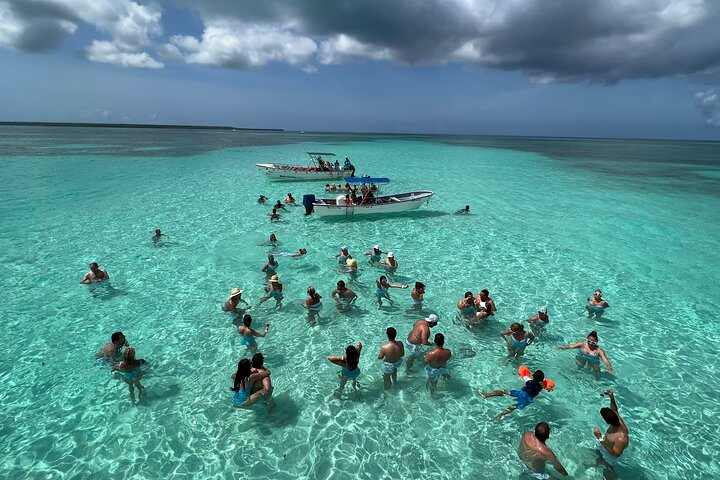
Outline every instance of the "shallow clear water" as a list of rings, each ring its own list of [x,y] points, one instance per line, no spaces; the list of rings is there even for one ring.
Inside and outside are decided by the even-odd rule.
[[[600,392],[613,387],[632,438],[617,474],[622,478],[717,478],[720,474],[717,432],[720,427],[714,318],[720,306],[720,144],[544,139],[78,129],[0,128],[0,260],[3,314],[0,405],[0,450],[0,478],[165,477],[174,474],[223,478],[515,478],[520,470],[513,455],[521,434],[543,419],[554,428],[549,444],[576,479],[602,479],[603,469],[595,466],[592,429],[602,425]],[[391,177],[389,192],[431,188],[437,196],[419,211],[386,219],[323,220],[294,208],[273,225],[255,200],[261,192],[275,200],[287,194],[322,193],[322,183],[269,183],[253,166],[260,161],[303,162],[303,152],[317,150],[351,157],[360,173]],[[278,312],[270,301],[251,310],[257,328],[270,321],[270,335],[258,341],[272,375],[277,406],[270,414],[262,403],[247,411],[231,408],[228,378],[245,351],[230,317],[219,310],[232,287],[241,287],[255,306],[262,293],[266,247],[256,246],[275,231],[287,252],[306,246],[309,256],[297,260],[279,259],[286,305]],[[390,324],[405,338],[413,322],[430,311],[441,315],[439,327],[456,357],[451,361],[452,381],[430,397],[423,373],[401,374],[398,389],[385,394],[375,358]],[[376,243],[395,252],[400,265],[397,281],[428,284],[424,314],[408,313],[409,291],[391,290],[397,306],[377,308],[372,281],[381,273],[361,260],[357,307],[348,315],[336,312],[328,295],[339,278],[333,256],[344,243],[356,257]],[[474,396],[473,389],[518,388],[517,361],[509,360],[498,332],[547,303],[552,319],[547,335],[528,349],[522,363],[545,371],[558,385],[528,408],[496,423],[490,420],[512,402]],[[143,380],[149,396],[133,407],[126,390],[93,355],[119,329],[153,366]],[[333,399],[338,369],[325,359],[360,339],[363,343],[361,393]],[[582,339],[596,329],[617,376],[577,371],[573,353],[553,347]],[[500,309],[486,325],[472,332],[456,319],[455,301],[466,291],[488,288]],[[91,291],[78,283],[91,260],[109,270],[114,290]],[[310,283],[326,298],[320,320],[310,324],[298,303]],[[585,296],[600,287],[612,306],[601,322],[587,320],[583,308]],[[171,236],[162,248],[154,246],[149,237],[157,226]],[[469,202],[473,213],[467,217],[449,214]]]

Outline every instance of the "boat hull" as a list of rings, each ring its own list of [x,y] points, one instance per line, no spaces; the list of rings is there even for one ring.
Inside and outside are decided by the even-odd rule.
[[[351,206],[337,204],[335,199],[321,200],[313,203],[314,211],[318,216],[325,217],[351,216],[362,215],[378,215],[396,213],[409,211],[417,209],[430,200],[434,193],[431,191],[418,191],[400,194],[378,197],[375,203]]]
[[[335,181],[342,180],[343,177],[349,176],[352,170],[328,171],[310,171],[305,167],[288,165],[272,164],[256,164],[257,167],[268,179],[278,181]]]

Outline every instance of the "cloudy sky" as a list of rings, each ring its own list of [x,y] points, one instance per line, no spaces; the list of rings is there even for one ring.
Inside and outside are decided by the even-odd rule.
[[[205,124],[301,130],[711,139],[720,141],[720,0],[81,0],[0,0],[0,119],[26,121],[88,121]]]

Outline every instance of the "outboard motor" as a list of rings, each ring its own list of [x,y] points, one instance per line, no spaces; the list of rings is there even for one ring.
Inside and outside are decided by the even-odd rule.
[[[307,195],[303,195],[302,205],[303,204],[304,205],[306,213],[305,214],[306,216],[312,214],[314,210],[314,208],[313,204],[316,200],[316,198],[314,194],[305,194]]]

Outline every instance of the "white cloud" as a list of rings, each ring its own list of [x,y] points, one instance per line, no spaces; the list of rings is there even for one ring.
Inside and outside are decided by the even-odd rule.
[[[327,40],[321,42],[318,57],[319,62],[323,64],[333,64],[344,63],[348,61],[364,59],[373,60],[388,60],[392,59],[392,53],[389,49],[362,43],[350,36],[343,34],[338,34]]]
[[[163,68],[164,64],[157,61],[145,52],[131,51],[124,51],[121,47],[114,43],[109,41],[102,41],[94,40],[91,44],[85,51],[85,55],[88,60],[97,62],[108,63],[122,67],[131,67],[155,69]]]
[[[185,54],[185,62],[242,69],[259,67],[271,62],[283,62],[295,65],[305,64],[317,49],[317,45],[311,38],[300,35],[280,26],[257,24],[251,25],[240,22],[207,21],[201,40],[191,36],[178,35],[171,37],[170,44]]]

